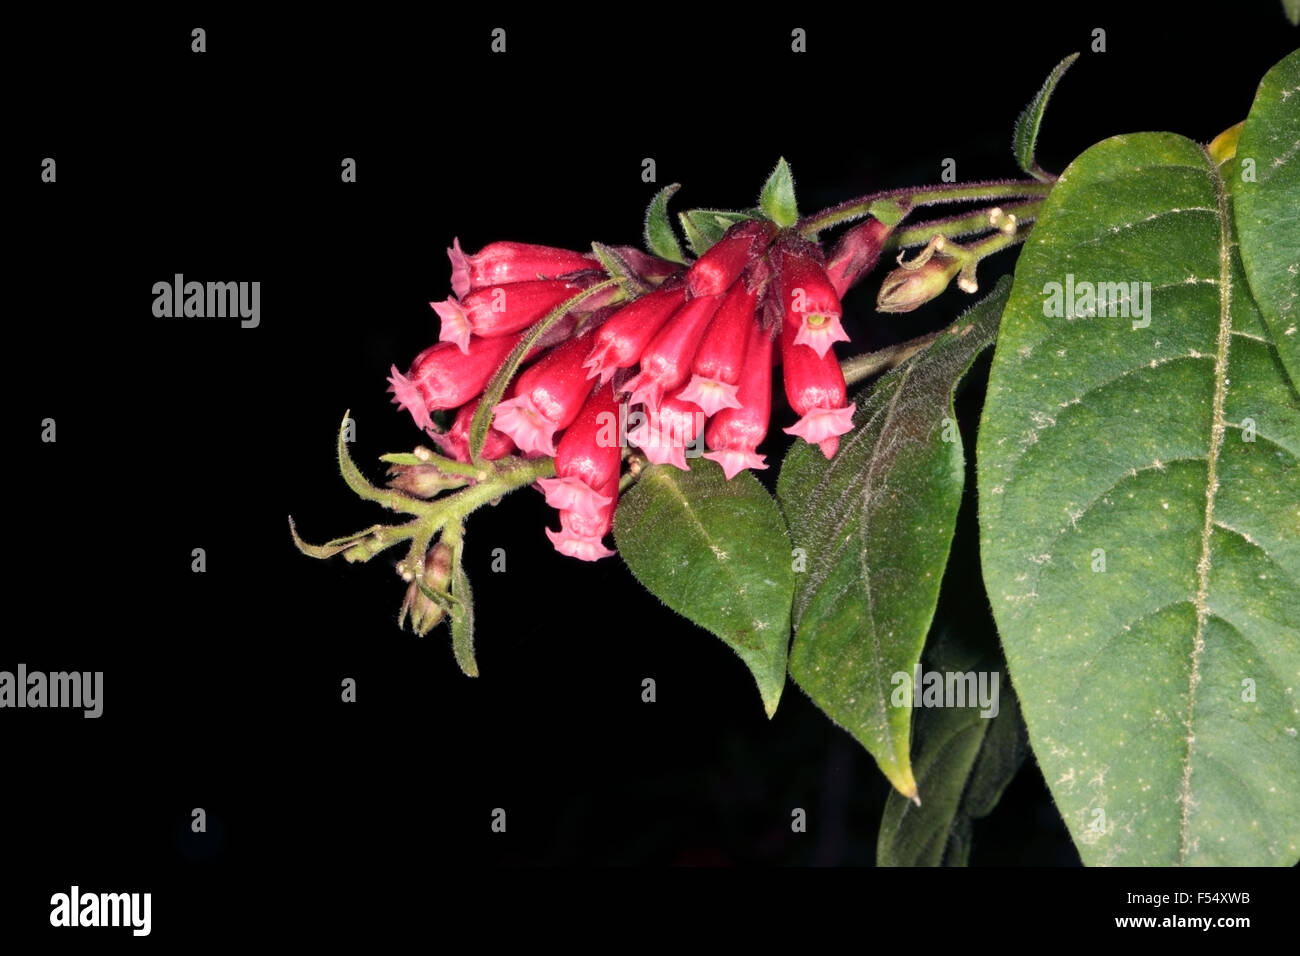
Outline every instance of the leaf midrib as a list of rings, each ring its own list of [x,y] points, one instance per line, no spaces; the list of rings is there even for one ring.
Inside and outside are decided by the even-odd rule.
[[[1189,854],[1190,829],[1192,756],[1195,743],[1195,718],[1196,690],[1200,680],[1200,662],[1204,647],[1205,627],[1209,617],[1209,577],[1211,569],[1211,540],[1213,536],[1215,500],[1218,488],[1217,468],[1225,431],[1223,416],[1226,401],[1228,356],[1231,339],[1231,239],[1224,182],[1212,157],[1206,152],[1211,177],[1215,187],[1220,233],[1219,316],[1214,375],[1214,395],[1211,413],[1211,438],[1207,456],[1206,494],[1200,556],[1197,563],[1196,628],[1191,655],[1186,726],[1186,747],[1179,799],[1181,804],[1179,862],[1185,865]]]
[[[670,489],[684,512],[691,520],[699,535],[711,549],[718,545],[717,541],[711,536],[698,517],[687,498],[681,491],[676,481],[672,480],[672,476],[661,471],[653,475],[655,481]],[[716,559],[716,564],[733,584],[737,598],[754,611],[754,619],[762,619],[769,627],[772,622],[766,620],[760,609],[756,608],[752,602],[746,600],[742,582],[734,570],[723,559]],[[726,638],[740,644],[734,634],[728,633]],[[761,637],[757,642],[761,646],[762,642]]]

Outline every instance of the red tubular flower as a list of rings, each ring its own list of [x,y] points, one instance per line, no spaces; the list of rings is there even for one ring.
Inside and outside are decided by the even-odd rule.
[[[431,432],[430,436],[444,455],[457,461],[466,462],[471,460],[469,444],[469,432],[473,417],[481,399],[481,397],[461,407],[447,432],[439,434]],[[495,460],[506,456],[517,448],[511,438],[494,427],[490,427],[480,456],[484,460]]]
[[[555,457],[556,477],[538,480],[549,505],[563,511],[573,511],[589,517],[596,517],[602,508],[610,504],[613,499],[597,490],[607,486],[611,479],[618,480],[621,463],[621,451],[618,425],[619,405],[611,388],[599,386],[588,398],[578,415],[564,433],[557,446]]]
[[[740,407],[735,392],[746,360],[746,352],[751,330],[757,325],[755,313],[758,296],[746,288],[744,283],[738,281],[731,288],[708,326],[693,362],[691,381],[676,397],[697,404],[709,417],[723,409]]]
[[[629,368],[637,362],[650,340],[685,301],[685,286],[670,290],[659,290],[643,296],[615,313],[593,334],[591,351],[582,365],[589,369],[588,378],[599,376],[601,386],[606,384],[618,368]]]
[[[483,337],[495,337],[519,331],[543,318],[561,304],[581,291],[582,285],[556,280],[517,282],[473,291],[460,302],[453,298],[430,304],[441,319],[440,341],[455,343],[465,353],[471,334]]]
[[[588,339],[573,339],[554,348],[522,373],[516,381],[513,397],[496,405],[494,409],[494,426],[513,439],[524,454],[539,453],[550,456],[555,455],[554,434],[569,425],[578,414],[591,390],[591,383],[583,371],[582,362],[589,349]]]
[[[770,223],[755,220],[742,223],[734,227],[721,239],[709,248],[687,271],[687,283],[692,296],[716,295],[725,292],[738,278],[752,257],[762,252],[774,231]]]
[[[745,468],[766,469],[765,456],[756,453],[756,449],[766,436],[769,423],[771,399],[773,340],[771,333],[754,323],[750,328],[747,357],[737,389],[738,407],[724,409],[710,419],[706,433],[706,443],[709,449],[703,456],[717,462],[723,469],[728,481]]]
[[[705,414],[696,404],[677,398],[668,398],[657,406],[648,406],[644,408],[645,420],[628,435],[628,441],[640,448],[651,462],[658,464],[671,464],[683,470],[689,470],[685,456],[685,448],[697,440],[704,427]]]
[[[870,272],[877,263],[884,245],[893,228],[874,218],[870,218],[842,235],[828,258],[825,271],[837,295],[841,297],[861,278]]]
[[[784,299],[786,320],[796,326],[798,331],[793,341],[795,345],[807,345],[817,353],[818,358],[823,358],[836,341],[848,341],[849,337],[844,331],[840,322],[841,310],[839,298],[830,280],[820,265],[810,258],[798,255],[784,255],[781,260],[780,285]]]
[[[809,347],[795,343],[798,327],[788,319],[782,327],[781,342],[785,391],[792,407],[801,418],[795,425],[782,430],[819,445],[824,456],[831,459],[838,448],[838,436],[851,430],[855,405],[845,405],[846,385],[834,352],[829,350],[820,357]]]
[[[517,282],[555,277],[585,270],[601,269],[599,262],[591,256],[564,249],[517,242],[495,242],[486,246],[473,256],[466,255],[461,249],[458,239],[453,239],[453,246],[447,250],[452,266],[452,286],[455,297],[462,299],[473,290]]]
[[[429,411],[456,408],[477,396],[522,337],[522,333],[494,338],[470,338],[465,354],[454,344],[443,342],[433,345],[417,355],[407,376],[403,376],[394,364],[391,370],[389,391],[394,393],[394,402],[411,413],[418,427],[430,431],[433,426]]]
[[[599,506],[593,515],[585,515],[575,510],[563,510],[559,512],[561,530],[557,532],[547,528],[546,533],[556,550],[563,554],[591,562],[616,553],[605,547],[602,540],[612,527],[618,491],[619,478],[616,473],[598,492],[602,496],[608,498],[608,504]]]
[[[692,299],[676,312],[650,342],[640,357],[640,372],[623,386],[631,395],[631,404],[642,403],[655,408],[661,403],[665,393],[674,391],[684,384],[689,375],[694,358],[708,324],[721,305],[721,296],[708,295]]]

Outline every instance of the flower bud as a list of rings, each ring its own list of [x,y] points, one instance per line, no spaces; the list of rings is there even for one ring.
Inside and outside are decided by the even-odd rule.
[[[589,369],[588,377],[599,377],[600,385],[606,384],[618,369],[635,365],[649,342],[685,300],[685,287],[670,290],[659,290],[643,296],[630,304],[620,309],[594,332],[590,352],[583,365]]]
[[[564,433],[556,448],[555,459],[556,477],[538,480],[548,504],[560,510],[576,511],[589,516],[594,516],[613,499],[597,491],[619,476],[622,454],[619,439],[619,406],[612,389],[606,386],[598,386],[586,401],[578,415]]]
[[[828,259],[825,271],[837,294],[841,297],[864,276],[872,271],[877,263],[884,245],[894,228],[872,217],[843,234],[837,242]]]
[[[429,499],[448,489],[463,487],[473,480],[462,476],[450,475],[439,469],[437,465],[431,463],[415,465],[390,465],[388,486],[415,497]]]
[[[693,361],[707,326],[721,305],[722,296],[708,295],[692,299],[674,314],[650,342],[641,356],[639,373],[627,382],[624,387],[631,395],[631,404],[643,403],[653,407],[661,403],[666,392],[673,392],[684,384],[689,376]]]
[[[736,392],[745,361],[750,332],[757,324],[756,315],[757,293],[749,291],[743,283],[737,282],[731,287],[706,330],[692,365],[692,378],[685,388],[678,393],[678,398],[698,405],[709,417],[722,409],[739,407]]]
[[[770,417],[772,370],[773,338],[770,331],[753,324],[750,328],[746,362],[737,389],[738,407],[724,409],[710,419],[705,438],[709,450],[703,456],[717,462],[723,469],[728,481],[745,468],[766,469],[765,456],[755,452],[766,436]]]
[[[411,413],[417,426],[429,432],[434,429],[429,411],[459,407],[481,393],[489,380],[522,337],[522,332],[514,335],[482,339],[472,338],[465,353],[451,343],[438,343],[422,351],[415,359],[407,376],[403,376],[394,364],[391,369],[389,391],[394,393],[394,402]]]
[[[781,258],[780,275],[780,287],[785,300],[785,319],[798,329],[793,344],[809,346],[822,359],[836,342],[850,340],[840,324],[841,308],[839,298],[831,282],[820,265],[806,256],[787,254]]]
[[[912,311],[941,294],[962,268],[962,262],[958,259],[937,253],[918,262],[902,264],[888,275],[883,282],[877,300],[877,311],[892,313]]]
[[[461,249],[458,239],[453,239],[453,246],[447,250],[452,266],[452,288],[456,297],[462,299],[474,290],[511,283],[555,277],[581,271],[600,269],[600,264],[594,257],[565,249],[517,242],[495,242],[486,246],[473,256],[466,255]]]
[[[494,337],[521,331],[544,317],[582,290],[582,285],[563,281],[542,280],[538,281],[523,281],[476,290],[459,302],[454,298],[430,304],[441,320],[439,340],[454,343],[466,353],[471,334],[482,337]]]
[[[827,459],[834,455],[839,443],[838,436],[851,430],[855,405],[846,405],[846,387],[844,377],[832,350],[819,357],[812,349],[796,344],[797,326],[788,320],[782,328],[781,343],[785,392],[794,411],[802,417],[796,424],[783,430],[818,445]]]
[[[399,615],[399,628],[403,627],[409,612],[413,632],[420,636],[424,636],[443,619],[444,609],[423,593],[414,578],[414,571],[398,566],[404,579],[410,581]],[[423,572],[420,578],[428,590],[446,595],[451,576],[452,564],[452,549],[440,541],[429,550],[424,560]]]
[[[493,425],[513,440],[520,450],[527,454],[538,453],[549,456],[556,455],[554,437],[556,432],[565,428],[575,419],[592,389],[590,381],[583,370],[582,363],[590,348],[589,340],[581,337],[554,347],[533,365],[520,374],[513,390],[514,397],[495,405]]]

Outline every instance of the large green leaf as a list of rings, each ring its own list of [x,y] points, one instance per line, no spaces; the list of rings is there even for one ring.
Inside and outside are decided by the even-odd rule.
[[[920,806],[893,790],[887,799],[877,843],[878,866],[965,866],[969,858],[972,821],[990,813],[1029,752],[1015,696],[1003,673],[999,656],[947,629],[925,650],[925,672],[946,675],[953,674],[969,674],[984,675],[985,700],[997,703],[984,709],[968,696],[965,707],[925,707],[915,720],[917,745],[912,759],[922,802]]]
[[[1242,261],[1253,295],[1293,385],[1300,388],[1300,49],[1273,66],[1261,83],[1238,144],[1236,169],[1229,183]]]
[[[1085,152],[1061,175],[1020,257],[991,372],[977,448],[983,574],[1035,755],[1086,864],[1293,864],[1300,856],[1300,579],[1300,408],[1241,273],[1218,166],[1201,147],[1176,135],[1147,133],[1108,139]],[[1077,300],[1073,309],[1054,285],[1148,282],[1119,314]]]
[[[794,578],[789,537],[777,505],[754,477],[746,471],[727,482],[718,464],[695,458],[688,472],[669,465],[650,465],[618,503],[614,531],[618,550],[637,579],[666,605],[716,635],[736,651],[754,675],[768,716],[774,714],[784,686]]]
[[[795,637],[790,660],[790,675],[824,712],[863,744],[898,791],[911,798],[917,794],[910,762],[911,706],[893,706],[894,673],[913,673],[933,617],[964,485],[964,460],[952,402],[953,390],[976,356],[993,341],[1010,284],[1005,278],[990,296],[970,309],[939,339],[879,381],[867,394],[858,393],[854,430],[844,437],[837,455],[828,462],[814,445],[796,442],[783,463],[777,490],[795,543],[806,559],[806,572],[798,576],[794,608]]]

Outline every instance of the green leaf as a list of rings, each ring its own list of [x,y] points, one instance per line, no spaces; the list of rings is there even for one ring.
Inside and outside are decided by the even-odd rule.
[[[751,211],[734,211],[697,209],[679,213],[679,219],[685,232],[688,243],[694,255],[700,256],[723,236],[727,230],[737,223],[757,218]]]
[[[463,543],[457,538],[453,547],[451,593],[454,600],[449,612],[453,651],[456,661],[466,675],[470,677],[478,677],[479,673],[474,651],[474,612],[472,591],[466,574],[463,568]]]
[[[917,795],[910,762],[911,707],[894,705],[892,675],[911,672],[919,660],[934,613],[964,485],[964,460],[952,402],[953,391],[977,355],[993,341],[1011,282],[1004,278],[990,295],[970,309],[936,341],[880,380],[869,393],[858,392],[855,429],[843,438],[837,455],[828,462],[814,445],[796,442],[783,463],[777,489],[795,544],[806,555],[806,572],[797,576],[793,616],[796,631],[790,659],[790,675],[824,712],[863,744],[898,791],[908,797]]]
[[[1252,293],[1294,387],[1300,388],[1300,50],[1294,51],[1271,69],[1263,78],[1237,145],[1235,170],[1228,181],[1243,265]]]
[[[768,717],[774,714],[784,686],[794,578],[789,538],[777,505],[750,472],[743,472],[727,482],[719,466],[711,461],[696,458],[687,472],[668,465],[650,465],[618,503],[614,529],[618,550],[637,579],[670,608],[716,635],[736,651],[755,677]]]
[[[1038,763],[1086,864],[1134,864],[1292,865],[1300,858],[1300,697],[1294,691],[1300,667],[1300,408],[1244,281],[1218,166],[1203,148],[1174,134],[1148,133],[1111,138],[1087,150],[1060,176],[1019,259],[993,362],[978,443],[981,556],[985,582]],[[1113,283],[1103,309],[1077,301],[1085,283]]]
[[[418,456],[412,453],[387,453],[379,456],[379,460],[385,463],[408,466],[419,466],[427,463],[427,459]]]
[[[645,240],[647,251],[663,259],[681,264],[685,264],[685,258],[682,252],[667,212],[668,201],[680,188],[680,184],[671,184],[660,190],[655,196],[647,208],[645,219]]]
[[[1013,136],[1013,150],[1017,163],[1023,171],[1041,181],[1050,182],[1055,178],[1040,167],[1035,156],[1037,138],[1047,104],[1056,86],[1064,74],[1080,55],[1076,52],[1062,60],[1050,73],[1043,86],[1016,120]]]
[[[949,631],[942,632],[925,653],[925,673],[966,674],[985,675],[988,700],[997,704],[984,709],[968,696],[964,707],[923,707],[917,716],[913,765],[921,800],[920,806],[893,790],[887,799],[877,844],[877,864],[883,866],[965,866],[969,859],[972,821],[990,814],[1029,751],[1015,696],[1002,671],[1000,657]],[[957,684],[965,694],[971,685],[967,682]]]
[[[1293,26],[1300,25],[1300,0],[1282,0],[1282,5],[1287,18]]]
[[[618,283],[619,279],[613,278],[601,282],[584,290],[562,303],[545,317],[534,324],[510,353],[485,388],[471,421],[469,436],[471,457],[475,462],[479,460],[490,426],[495,406],[500,402],[506,388],[526,356],[534,346],[563,316],[589,298],[600,294]]]
[[[350,456],[347,437],[350,414],[350,409],[345,415],[338,435],[336,448],[341,475],[349,488],[361,498],[381,504],[392,509],[415,515],[427,514],[432,506],[428,502],[413,498],[391,489],[381,489],[371,484],[365,477]]]
[[[760,194],[759,205],[765,215],[780,227],[787,228],[794,226],[799,218],[791,169],[784,158],[780,158],[775,168],[763,186]]]

